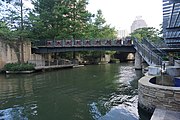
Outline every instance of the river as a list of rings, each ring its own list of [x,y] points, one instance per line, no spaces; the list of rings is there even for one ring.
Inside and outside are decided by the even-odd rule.
[[[70,69],[62,69],[50,71],[42,72],[35,73],[26,75],[10,75],[0,74],[0,120],[146,120],[150,119],[150,115],[146,113],[138,107],[138,90],[137,83],[138,85],[138,80],[142,75],[141,71],[135,71],[133,63],[122,63],[118,64],[96,65],[90,65],[78,68]]]

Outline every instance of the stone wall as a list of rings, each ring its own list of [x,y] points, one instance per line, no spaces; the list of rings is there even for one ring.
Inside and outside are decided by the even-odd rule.
[[[3,42],[0,40],[0,69],[2,69],[5,64],[10,63],[14,63],[18,61],[16,54],[13,48],[12,48],[7,44]],[[24,52],[23,50],[24,56],[24,61],[27,62],[31,57],[31,43],[29,42],[25,42],[23,48],[24,46]]]
[[[155,80],[155,77],[150,76],[146,76],[142,78],[141,78],[138,83],[138,96],[139,106],[143,108],[144,108],[150,112],[153,112],[155,108],[161,108],[169,110],[180,111],[180,87],[176,87],[164,86],[153,84],[148,81],[153,80],[151,81]]]

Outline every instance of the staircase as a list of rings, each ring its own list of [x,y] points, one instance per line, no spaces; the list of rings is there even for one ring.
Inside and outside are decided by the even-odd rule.
[[[134,47],[137,51],[147,63],[151,66],[162,65],[162,58],[165,54],[164,52],[158,49],[149,42],[146,40],[145,39],[141,42],[140,42],[136,39],[134,39]]]
[[[143,39],[142,42],[143,45],[147,46],[147,47],[158,55],[162,57],[168,56],[166,55],[168,54],[164,51],[160,49],[159,50],[160,45],[159,47],[155,45],[146,39]]]

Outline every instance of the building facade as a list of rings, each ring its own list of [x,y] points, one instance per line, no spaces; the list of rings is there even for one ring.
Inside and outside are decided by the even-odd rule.
[[[163,0],[163,36],[166,43],[169,47],[176,48],[180,48],[180,0]]]
[[[127,30],[118,30],[118,38],[122,39],[120,38],[126,38],[129,34]]]
[[[139,28],[147,27],[147,25],[145,21],[145,20],[142,19],[142,16],[137,16],[135,20],[133,22],[131,26],[131,33],[135,30]]]

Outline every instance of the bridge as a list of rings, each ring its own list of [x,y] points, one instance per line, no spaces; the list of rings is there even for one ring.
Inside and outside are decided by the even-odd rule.
[[[53,40],[35,41],[33,44],[32,49],[32,53],[41,54],[58,53],[62,52],[75,51],[108,51],[106,50],[114,51],[118,51],[124,53],[135,53],[135,66],[138,70],[139,67],[141,70],[141,59],[143,58],[148,64],[152,66],[157,65],[162,65],[163,63],[163,56],[166,56],[166,52],[164,52],[165,50],[169,51],[169,48],[164,48],[162,49],[155,46],[147,40],[145,39],[144,38],[141,42],[135,39],[133,40],[129,39],[127,40]]]
[[[126,41],[120,40],[45,40],[43,41],[37,41],[33,43],[32,52],[35,53],[41,54],[44,53],[55,53],[71,51],[105,51],[109,50],[112,51],[129,52],[133,53],[137,50],[134,49],[133,41],[131,40],[124,40]]]

